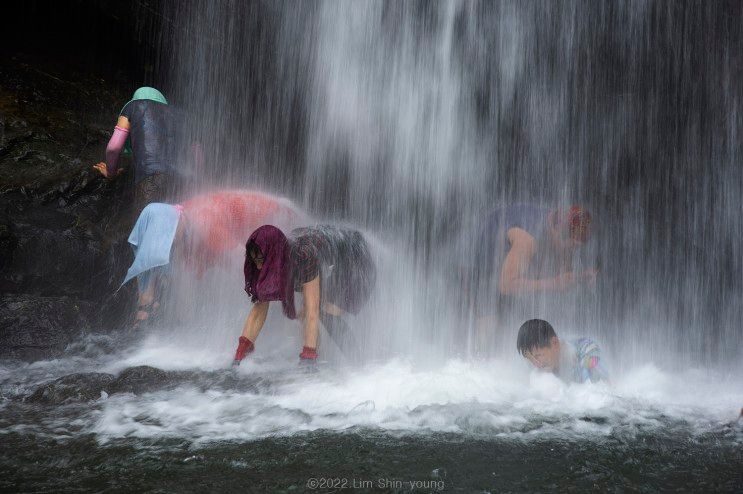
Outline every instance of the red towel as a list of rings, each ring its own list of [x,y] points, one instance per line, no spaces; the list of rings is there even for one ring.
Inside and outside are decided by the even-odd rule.
[[[205,269],[223,261],[229,252],[239,247],[243,248],[253,231],[265,224],[274,224],[289,227],[294,225],[299,217],[298,212],[289,201],[264,193],[253,191],[241,191],[221,191],[197,196],[182,203],[190,244],[186,250],[186,261],[202,274]]]

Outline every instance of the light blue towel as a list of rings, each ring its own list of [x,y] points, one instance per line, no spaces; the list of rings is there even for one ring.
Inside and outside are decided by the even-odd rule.
[[[170,261],[170,253],[179,220],[179,211],[172,205],[161,203],[151,203],[142,210],[128,239],[134,250],[135,258],[127,273],[121,287],[135,276],[139,278],[139,292],[144,291],[148,285],[152,268],[167,265]]]

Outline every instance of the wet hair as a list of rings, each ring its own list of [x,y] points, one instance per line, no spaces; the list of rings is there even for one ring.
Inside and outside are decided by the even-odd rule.
[[[556,336],[554,329],[547,321],[539,319],[531,319],[522,324],[518,333],[516,346],[522,357],[528,352],[538,348],[542,348],[550,346],[551,338]]]
[[[246,246],[246,254],[247,258],[254,262],[253,259],[256,257],[262,257],[263,254],[259,246],[254,242],[248,242]]]
[[[572,205],[568,210],[557,209],[551,216],[551,226],[554,228],[566,228],[568,232],[569,237],[584,243],[588,240],[591,232],[591,228],[592,218],[590,212],[581,205]]]
[[[578,205],[573,205],[569,210],[567,214],[567,221],[570,233],[570,237],[581,242],[586,242],[590,234],[591,216],[587,210]]]

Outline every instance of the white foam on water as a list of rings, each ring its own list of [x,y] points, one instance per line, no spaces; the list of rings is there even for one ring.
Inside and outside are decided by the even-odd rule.
[[[551,437],[576,438],[602,438],[612,434],[634,434],[641,431],[664,429],[678,423],[697,434],[717,429],[734,420],[743,400],[743,382],[730,375],[691,369],[681,374],[668,373],[650,364],[634,369],[610,384],[566,384],[549,374],[538,373],[506,361],[477,361],[449,360],[437,368],[419,368],[412,361],[399,359],[371,364],[361,369],[340,369],[329,366],[310,373],[298,372],[294,358],[279,364],[270,360],[254,359],[236,371],[241,378],[280,376],[269,389],[246,391],[211,389],[204,391],[188,385],[172,390],[135,395],[112,394],[94,414],[90,429],[102,442],[125,437],[152,438],[184,438],[199,443],[222,440],[248,440],[320,430],[343,431],[352,428],[367,428],[395,433],[447,432],[528,439]],[[194,352],[179,356],[173,368],[185,368],[185,362],[204,363],[207,369],[218,368],[217,360]],[[129,358],[126,363],[161,363],[156,352],[176,350],[153,347]]]
[[[167,332],[154,332],[145,336],[142,341],[130,348],[117,360],[108,362],[103,371],[116,374],[127,368],[137,366],[149,366],[169,371],[189,370],[212,371],[219,371],[229,367],[232,363],[238,338],[240,334],[239,329],[231,328],[235,338],[207,338],[203,341],[193,342],[193,328],[184,330],[180,329]],[[289,334],[279,325],[263,332],[254,352],[235,371],[241,373],[272,370],[276,371],[294,367],[292,357],[297,357],[301,346],[298,332]],[[190,338],[185,345],[184,338]]]
[[[355,427],[396,434],[444,432],[523,440],[551,438],[599,440],[611,435],[631,437],[639,433],[683,430],[692,436],[722,430],[730,423],[728,438],[743,444],[743,422],[734,422],[743,403],[743,373],[733,368],[719,370],[695,368],[674,372],[649,363],[624,370],[621,375],[612,375],[612,383],[566,384],[550,374],[534,371],[521,359],[471,360],[450,359],[436,364],[413,357],[372,362],[361,367],[345,367],[335,362],[321,363],[313,373],[297,366],[298,337],[279,328],[263,337],[257,351],[238,368],[229,370],[234,343],[217,341],[210,345],[186,345],[171,333],[151,333],[138,344],[115,353],[80,355],[33,363],[3,362],[0,366],[0,381],[5,399],[0,400],[0,412],[8,412],[12,396],[24,396],[40,384],[73,372],[106,372],[117,374],[129,367],[145,365],[169,371],[190,370],[200,373],[175,389],[163,382],[163,390],[136,395],[128,393],[103,394],[95,403],[64,405],[70,411],[51,412],[39,424],[6,422],[5,434],[23,426],[45,436],[62,438],[81,433],[93,433],[102,443],[121,438],[180,438],[200,444],[220,440],[249,440],[321,430],[341,432]],[[205,389],[203,376],[231,371],[237,384]]]

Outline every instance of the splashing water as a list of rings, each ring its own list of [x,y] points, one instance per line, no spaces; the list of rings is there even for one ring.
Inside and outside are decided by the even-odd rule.
[[[564,481],[589,488],[686,487],[731,491],[740,479],[742,428],[735,420],[743,399],[741,356],[743,303],[740,204],[743,188],[738,130],[742,126],[740,65],[735,58],[743,11],[736,5],[648,2],[383,2],[249,3],[226,1],[158,2],[152,37],[162,42],[159,60],[166,94],[189,110],[189,132],[207,151],[207,169],[198,179],[198,188],[258,187],[290,198],[320,221],[336,221],[362,229],[372,245],[380,282],[373,301],[350,322],[362,345],[345,356],[322,334],[321,365],[313,372],[296,367],[301,329],[273,308],[251,358],[235,371],[226,369],[249,306],[241,281],[241,252],[200,280],[178,272],[165,325],[137,343],[103,339],[81,342],[63,359],[25,364],[0,362],[0,432],[8,449],[34,438],[41,445],[14,463],[28,468],[35,454],[50,472],[66,461],[64,448],[87,448],[113,458],[116,465],[136,464],[150,473],[141,488],[163,479],[147,467],[150,458],[172,461],[164,470],[190,479],[184,464],[208,464],[211,473],[267,470],[302,486],[316,461],[328,469],[343,458],[360,471],[367,465],[359,453],[387,455],[375,460],[379,470],[416,472],[416,460],[431,471],[445,465],[453,484],[472,489],[546,490]],[[462,293],[454,274],[475,255],[474,239],[487,210],[517,200],[552,208],[580,201],[592,210],[598,227],[585,251],[571,261],[574,267],[602,265],[597,290],[527,297],[489,337],[494,350],[482,356],[473,332],[470,293]],[[609,357],[612,384],[567,384],[528,369],[515,352],[515,333],[522,319],[549,318],[560,333],[596,336]],[[109,372],[116,387],[96,396],[43,407],[29,398],[45,383],[74,372]],[[147,365],[141,380],[121,378]],[[261,487],[279,485],[263,477]]]

